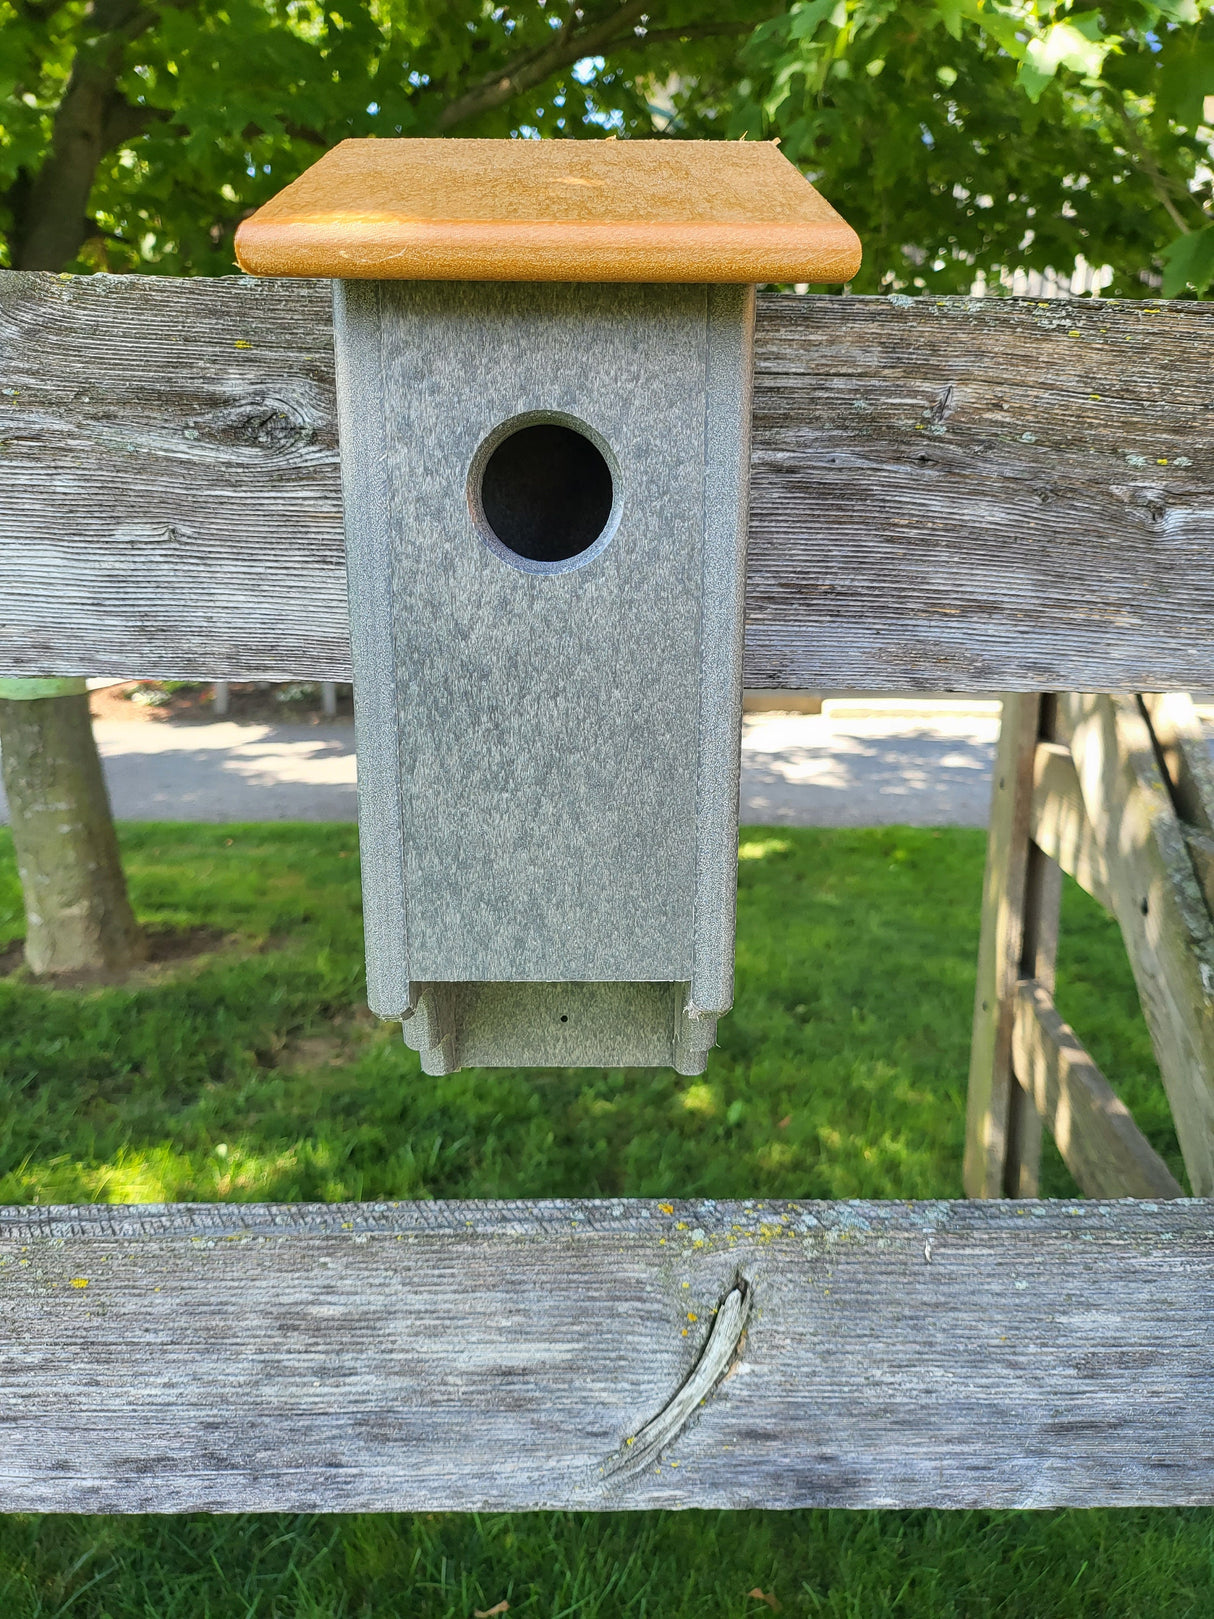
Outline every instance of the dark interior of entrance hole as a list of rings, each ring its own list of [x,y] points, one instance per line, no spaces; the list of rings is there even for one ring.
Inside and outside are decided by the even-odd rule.
[[[556,423],[540,423],[523,427],[502,440],[486,461],[481,479],[480,502],[486,522],[499,543],[521,558],[538,563],[562,562],[578,556],[594,545],[608,524],[613,502],[612,474],[603,455],[591,440],[571,427]]]

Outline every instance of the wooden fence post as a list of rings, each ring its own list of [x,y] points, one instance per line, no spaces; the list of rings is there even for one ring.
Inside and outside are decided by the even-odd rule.
[[[1124,938],[1192,1188],[1199,1197],[1214,1192],[1214,922],[1174,797],[1194,784],[1176,767],[1178,787],[1160,769],[1171,750],[1161,712],[1162,741],[1154,732],[1145,707],[1132,697],[1066,692],[1059,698],[1059,736],[1070,746],[1086,817],[1104,854],[1110,903]],[[1189,833],[1200,841],[1200,828]]]
[[[1037,694],[1005,694],[995,769],[983,901],[968,1097],[964,1185],[970,1197],[1028,1197],[1037,1196],[1042,1125],[1030,1095],[1016,1080],[1012,1056],[1018,980],[1033,977],[1053,991],[1061,876],[1058,866],[1033,843],[1030,834],[1037,743],[1052,737],[1054,698]]]

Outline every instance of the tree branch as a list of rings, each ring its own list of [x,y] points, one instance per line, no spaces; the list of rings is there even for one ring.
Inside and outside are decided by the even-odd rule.
[[[280,122],[282,131],[289,139],[310,144],[327,151],[334,142],[323,133],[315,129],[285,120]],[[252,121],[242,129],[240,137],[246,144],[267,134],[264,127]]]
[[[45,23],[57,12],[63,8],[66,0],[12,0],[15,11],[22,20],[35,23]]]
[[[439,115],[433,127],[442,132],[503,104],[545,80],[553,73],[587,56],[601,54],[631,38],[630,30],[645,11],[652,8],[653,0],[627,0],[606,18],[581,30],[576,29],[577,9],[571,10],[564,24],[547,46],[520,55],[450,102]]]
[[[1166,178],[1160,170],[1153,156],[1142,139],[1138,128],[1126,109],[1123,100],[1117,96],[1117,111],[1127,135],[1127,143],[1132,149],[1158,200],[1181,235],[1191,234],[1193,227],[1180,212],[1172,195]]]
[[[166,110],[132,103],[116,93],[110,100],[106,108],[101,135],[101,155],[127,143],[146,131],[151,124],[168,122],[171,116]]]
[[[751,35],[756,25],[753,21],[739,22],[699,23],[661,29],[649,29],[642,35],[631,34],[617,43],[615,49],[641,48],[653,43],[684,43],[704,38]]]

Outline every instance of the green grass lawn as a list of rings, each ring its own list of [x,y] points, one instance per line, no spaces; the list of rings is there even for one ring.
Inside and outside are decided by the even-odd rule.
[[[983,836],[963,831],[744,831],[741,842],[737,1004],[701,1079],[641,1070],[499,1071],[425,1079],[396,1032],[363,1012],[357,847],[352,827],[127,827],[122,838],[137,908],[154,929],[213,931],[211,955],[149,968],[129,985],[53,991],[13,976],[0,981],[0,1202],[587,1196],[957,1197]],[[773,1592],[786,1614],[984,1619],[988,1616],[1205,1615],[1214,1612],[1214,1512],[1144,1510],[1040,1513],[722,1513],[578,1515],[0,1519],[0,1619],[183,1619],[467,1616],[507,1599],[511,1616],[728,1616],[772,1611],[748,1591]],[[1067,889],[1057,1000],[1177,1175],[1183,1171],[1117,930],[1084,894]],[[21,933],[20,900],[8,842],[0,844],[0,947]],[[1075,1192],[1052,1147],[1043,1174],[1048,1196]]]

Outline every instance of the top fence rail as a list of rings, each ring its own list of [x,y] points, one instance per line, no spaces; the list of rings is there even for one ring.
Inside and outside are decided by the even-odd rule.
[[[991,691],[1208,689],[1214,682],[1214,408],[1214,307],[1194,303],[772,296],[760,300],[757,328],[745,683],[751,688]],[[91,277],[6,273],[0,279],[0,673],[181,678],[350,678],[328,285],[322,282]]]

